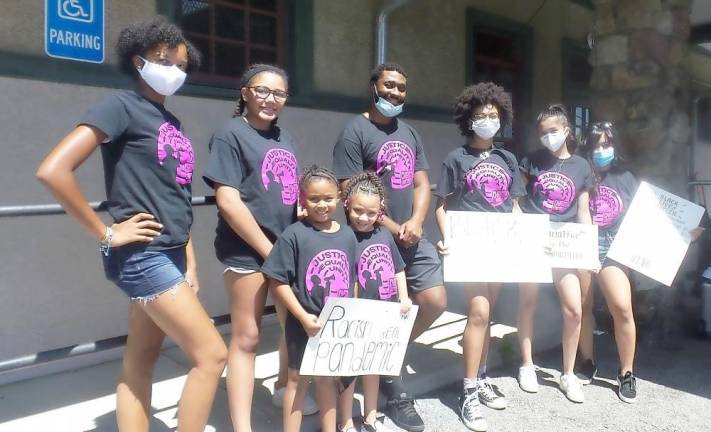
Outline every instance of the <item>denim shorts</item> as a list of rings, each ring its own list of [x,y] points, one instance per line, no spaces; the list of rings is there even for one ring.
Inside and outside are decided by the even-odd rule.
[[[608,252],[616,234],[606,231],[600,231],[598,235],[599,256],[599,260],[603,268],[604,266],[611,265],[616,265],[611,263],[607,256]]]
[[[133,301],[140,301],[147,302],[153,300],[161,294],[174,288],[180,283],[186,280],[185,276],[186,268],[186,255],[184,246],[165,250],[147,250],[144,245],[131,244],[126,246],[111,248],[108,255],[101,254],[106,278],[113,282]]]

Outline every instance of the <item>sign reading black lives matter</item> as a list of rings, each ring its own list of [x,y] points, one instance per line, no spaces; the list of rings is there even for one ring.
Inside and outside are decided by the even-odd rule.
[[[665,191],[646,182],[641,182],[608,253],[608,257],[637,271],[667,286],[671,285],[685,255],[691,240],[690,231],[698,225],[704,212],[703,208],[689,201]]]
[[[417,306],[413,305],[407,316],[403,317],[400,312],[400,304],[395,302],[360,299],[329,297],[319,317],[323,325],[318,334],[309,339],[300,368],[300,375],[318,376],[399,375],[417,312]]]
[[[552,282],[550,259],[546,252],[549,239],[550,224],[548,215],[534,214],[494,213],[463,211],[448,211],[446,215],[446,223],[444,241],[450,252],[444,256],[444,282],[532,282],[543,283]]]

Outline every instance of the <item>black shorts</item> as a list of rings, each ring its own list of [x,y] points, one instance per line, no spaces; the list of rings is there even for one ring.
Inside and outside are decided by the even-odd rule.
[[[233,233],[223,238],[219,236],[215,238],[214,244],[216,256],[219,261],[227,267],[232,267],[259,272],[264,261],[263,257],[240,237]],[[273,244],[276,239],[272,234],[263,229],[264,233]]]
[[[436,249],[427,239],[421,238],[418,243],[409,248],[399,246],[399,250],[405,263],[405,272],[407,281],[408,289],[415,292],[421,292],[431,288],[444,285],[442,264]]]
[[[288,367],[291,369],[300,370],[302,360],[308,340],[308,336],[300,322],[290,313],[288,313],[285,322],[285,337],[288,355]]]

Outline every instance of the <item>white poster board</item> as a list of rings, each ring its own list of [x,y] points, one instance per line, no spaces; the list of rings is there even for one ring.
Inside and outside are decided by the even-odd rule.
[[[598,249],[598,227],[592,224],[570,223],[551,222],[549,234],[551,267],[555,268],[578,269],[585,269],[592,270],[600,267]]]
[[[414,304],[406,318],[400,314],[400,303],[394,302],[347,298],[330,297],[319,315],[323,325],[319,333],[314,337],[310,337],[301,363],[300,374],[318,376],[399,375],[407,348],[418,308]]]
[[[689,201],[667,192],[646,182],[641,182],[608,253],[608,257],[641,273],[665,285],[670,286],[682,262],[691,240],[689,231],[698,226],[704,212],[703,208]]]
[[[549,234],[549,215],[535,214],[493,213],[461,211],[447,211],[444,243],[448,248],[449,254],[444,256],[444,282],[525,282],[548,283],[552,282],[550,260],[545,251]]]

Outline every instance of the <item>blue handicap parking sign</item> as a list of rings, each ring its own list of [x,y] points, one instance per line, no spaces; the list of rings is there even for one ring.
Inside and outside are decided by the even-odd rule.
[[[45,0],[45,51],[49,56],[74,60],[98,63],[104,62],[104,0]]]

